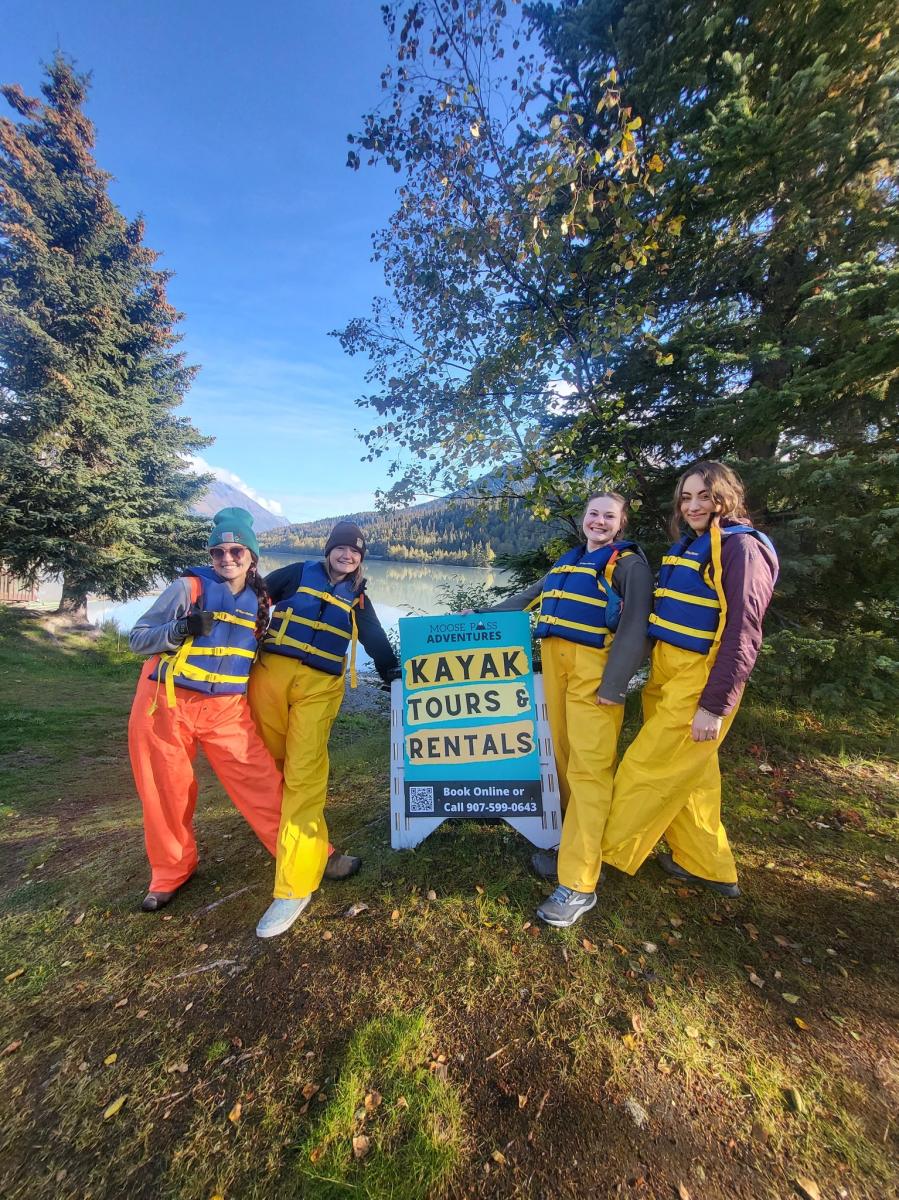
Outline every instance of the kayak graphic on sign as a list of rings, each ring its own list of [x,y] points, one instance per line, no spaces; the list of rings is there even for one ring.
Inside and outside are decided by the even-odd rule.
[[[399,805],[407,832],[412,819],[431,818],[431,828],[450,817],[501,817],[517,825],[521,818],[530,818],[521,830],[530,836],[532,827],[544,827],[545,760],[552,755],[546,730],[544,752],[541,756],[541,730],[530,648],[530,630],[527,615],[515,612],[465,616],[406,617],[399,622],[402,681],[394,686],[394,816]],[[431,830],[421,829],[400,844],[415,844]]]

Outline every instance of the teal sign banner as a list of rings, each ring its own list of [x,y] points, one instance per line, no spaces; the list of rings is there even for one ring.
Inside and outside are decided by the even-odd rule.
[[[399,623],[402,673],[404,799],[406,817],[529,817],[543,814],[537,720],[528,616],[520,612],[460,616],[403,617]]]

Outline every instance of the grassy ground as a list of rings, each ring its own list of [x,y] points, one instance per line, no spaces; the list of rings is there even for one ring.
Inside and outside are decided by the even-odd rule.
[[[745,897],[732,903],[669,884],[649,863],[634,880],[615,874],[604,883],[598,908],[572,930],[558,934],[531,922],[544,887],[528,873],[529,847],[506,827],[447,823],[415,852],[389,851],[386,721],[362,713],[340,717],[333,736],[330,817],[334,840],[366,859],[356,880],[326,885],[292,933],[266,944],[252,934],[271,886],[271,864],[205,768],[201,770],[200,873],[164,916],[136,912],[147,874],[124,734],[137,666],[109,635],[96,641],[51,635],[21,614],[0,610],[0,1191],[8,1200],[134,1198],[503,1197],[780,1198],[795,1195],[877,1200],[894,1194],[891,1172],[899,1084],[894,927],[899,854],[895,838],[897,788],[886,730],[746,705],[724,754],[729,827],[740,864]]]

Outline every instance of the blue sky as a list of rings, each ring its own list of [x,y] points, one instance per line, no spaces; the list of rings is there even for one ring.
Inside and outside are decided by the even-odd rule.
[[[116,0],[3,0],[0,83],[19,82],[28,94],[37,95],[45,62],[59,47],[94,77],[87,110],[97,129],[96,157],[116,178],[112,197],[128,217],[144,212],[148,244],[163,252],[160,264],[174,271],[169,297],[186,315],[181,327],[188,360],[203,366],[183,409],[216,442],[203,453],[207,463],[240,477],[259,497],[276,502],[295,521],[371,507],[374,489],[386,482],[382,466],[363,462],[354,429],[367,427],[369,414],[352,403],[363,387],[364,361],[347,358],[328,331],[369,310],[371,296],[384,290],[380,267],[370,262],[370,236],[391,214],[397,177],[383,168],[346,169],[347,133],[360,128],[360,116],[380,101],[379,75],[390,54],[377,0],[298,0],[254,7],[234,0]]]

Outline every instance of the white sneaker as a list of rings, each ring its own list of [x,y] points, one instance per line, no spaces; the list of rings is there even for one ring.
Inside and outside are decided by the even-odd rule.
[[[269,938],[277,936],[288,930],[309,904],[311,899],[311,894],[299,899],[274,899],[260,920],[256,928],[256,933],[259,938]]]

